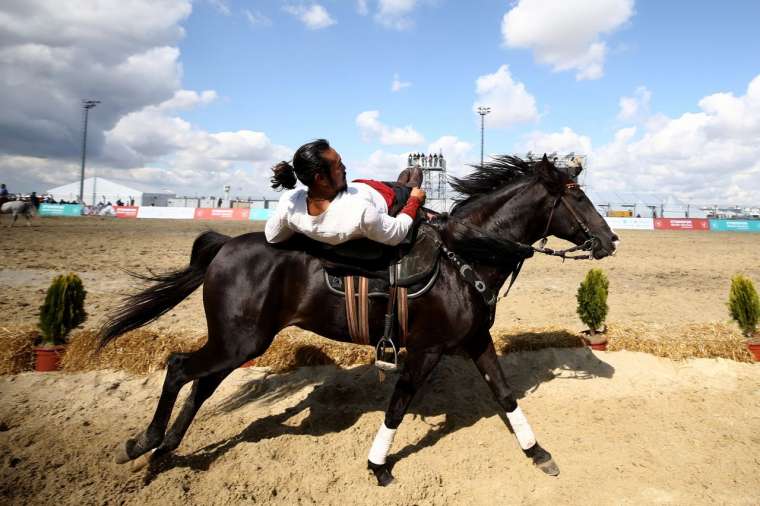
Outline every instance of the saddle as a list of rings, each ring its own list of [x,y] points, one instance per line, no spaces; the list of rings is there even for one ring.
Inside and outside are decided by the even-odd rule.
[[[398,246],[388,246],[366,239],[360,239],[333,246],[318,242],[298,234],[288,241],[289,248],[300,248],[319,259],[322,265],[326,284],[331,293],[345,298],[348,327],[353,342],[366,345],[371,343],[369,324],[369,298],[387,299],[389,303],[385,326],[384,338],[392,339],[393,331],[398,330],[397,345],[404,346],[408,325],[408,300],[422,296],[433,286],[438,274],[441,240],[438,231],[432,226],[423,222],[413,229],[408,237]],[[397,322],[389,329],[389,320],[394,320],[397,314]]]

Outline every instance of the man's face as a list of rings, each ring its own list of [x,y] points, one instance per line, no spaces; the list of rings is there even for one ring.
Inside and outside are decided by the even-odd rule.
[[[329,163],[330,167],[329,176],[326,180],[331,189],[337,193],[343,191],[347,188],[346,175],[346,169],[342,161],[341,156],[333,149],[331,148],[322,154],[323,158]]]

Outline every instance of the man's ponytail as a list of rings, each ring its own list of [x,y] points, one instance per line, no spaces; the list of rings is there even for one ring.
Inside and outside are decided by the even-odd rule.
[[[287,161],[282,161],[275,166],[272,170],[274,173],[270,180],[273,189],[278,190],[281,188],[288,189],[294,189],[297,181],[294,169]]]

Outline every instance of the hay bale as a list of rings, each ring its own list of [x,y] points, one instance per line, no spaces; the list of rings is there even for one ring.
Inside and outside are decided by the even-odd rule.
[[[374,362],[374,351],[372,347],[332,341],[312,333],[295,328],[288,328],[279,333],[267,351],[260,357],[251,362],[253,366],[270,368],[272,372],[282,372],[305,366],[333,364],[343,367],[358,365],[370,364]]]
[[[690,358],[723,358],[741,362],[752,362],[752,357],[746,347],[746,342],[740,331],[734,326],[716,322],[704,324],[692,324],[673,326],[655,326],[633,325],[610,328],[608,350],[613,351],[623,350],[643,352],[675,360],[682,360]]]
[[[529,330],[519,329],[492,331],[495,346],[497,353],[506,354],[511,352],[530,351],[534,351],[547,348],[564,348],[583,347],[585,344],[579,335],[569,332],[565,329],[553,327],[544,327],[542,328],[533,328]]]
[[[33,350],[34,344],[39,335],[39,331],[35,327],[27,326],[26,327],[12,328],[0,327],[0,375],[15,374],[34,369],[34,359]]]
[[[139,329],[127,333],[117,339],[98,352],[97,332],[93,330],[82,330],[72,335],[61,363],[64,371],[87,371],[101,369],[120,369],[139,374],[146,374],[164,368],[169,355],[174,352],[185,352],[197,349],[206,341],[205,335],[184,335],[172,334],[154,330]]]

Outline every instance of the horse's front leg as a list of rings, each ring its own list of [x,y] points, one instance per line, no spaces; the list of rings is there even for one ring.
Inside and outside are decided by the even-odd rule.
[[[368,468],[372,470],[380,486],[386,486],[394,480],[386,461],[386,457],[392,444],[396,431],[402,420],[415,394],[424,383],[430,373],[440,360],[443,350],[435,350],[421,350],[415,351],[409,350],[400,378],[397,382],[383,423],[380,427],[370,450],[368,458]]]
[[[467,346],[467,350],[500,405],[504,410],[509,424],[523,452],[530,458],[537,467],[547,474],[554,476],[559,475],[559,470],[550,453],[543,449],[538,443],[534,433],[521,409],[517,404],[513,394],[507,383],[497,357],[491,337],[486,331]]]

